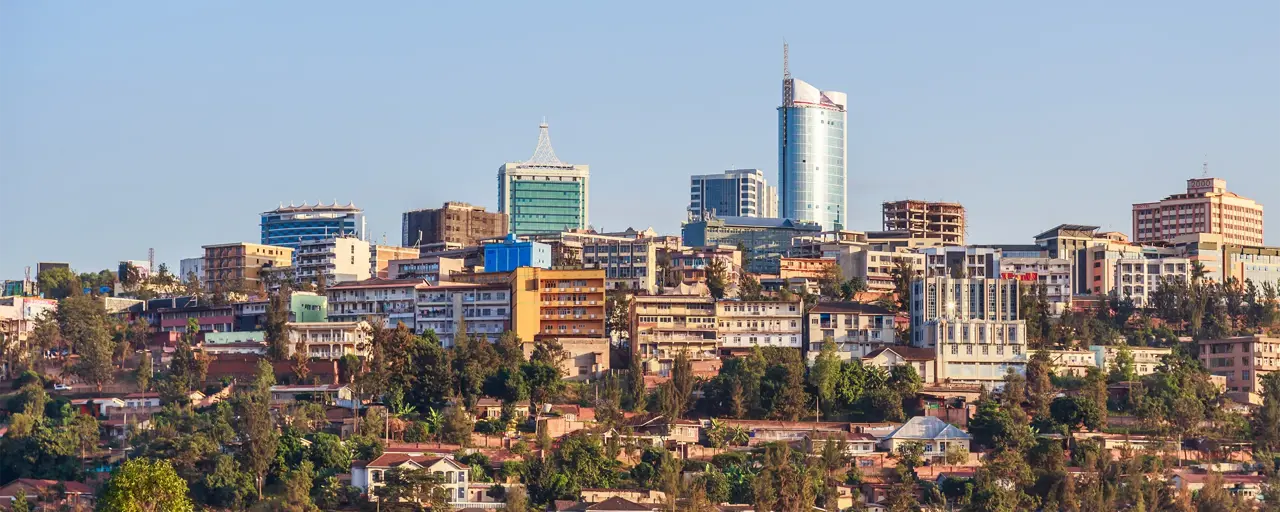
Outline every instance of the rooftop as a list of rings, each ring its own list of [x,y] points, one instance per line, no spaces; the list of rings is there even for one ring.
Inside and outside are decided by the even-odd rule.
[[[281,206],[276,209],[267,212],[263,212],[262,215],[287,213],[314,212],[361,212],[362,210],[350,202],[346,205],[341,205],[336,202],[328,205],[318,202],[313,205],[309,205],[305,202],[301,205],[295,205],[291,203],[289,206]]]
[[[809,311],[812,313],[856,313],[878,315],[893,315],[894,313],[883,307],[878,305],[853,302],[820,302]]]

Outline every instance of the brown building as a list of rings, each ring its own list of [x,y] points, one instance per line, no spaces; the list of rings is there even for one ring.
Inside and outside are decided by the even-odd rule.
[[[631,299],[629,315],[630,325],[630,338],[633,352],[650,365],[650,372],[663,374],[670,369],[672,361],[680,352],[685,352],[690,359],[715,359],[717,346],[716,310],[715,299],[709,296],[683,295],[637,295]]]
[[[964,245],[966,222],[964,207],[960,203],[932,202],[913,200],[901,200],[882,204],[883,220],[883,229],[887,231],[908,232],[911,238],[937,238],[947,245]]]
[[[1133,237],[1136,242],[1168,241],[1178,236],[1196,233],[1222,234],[1226,243],[1259,246],[1263,244],[1263,206],[1253,200],[1228,191],[1225,180],[1219,178],[1204,177],[1187,180],[1186,192],[1169,196],[1158,202],[1134,204],[1132,210]]]
[[[1280,370],[1280,338],[1276,338],[1254,335],[1212,340],[1199,340],[1199,358],[1211,374],[1226,377],[1226,391],[1259,394],[1262,377],[1273,372]]]
[[[287,267],[291,265],[293,252],[291,248],[241,242],[204,246],[204,272],[203,281],[207,290],[230,289],[243,283],[242,291],[263,291],[263,286],[260,274],[263,268]]]
[[[370,244],[370,269],[371,277],[384,278],[394,278],[389,276],[390,270],[390,262],[394,260],[402,260],[415,259],[419,257],[420,251],[416,248]]]
[[[507,215],[503,213],[488,212],[482,207],[459,202],[446,202],[442,208],[434,209],[424,209],[405,212],[402,217],[402,246],[418,248],[433,244],[457,244],[461,247],[473,246],[479,244],[481,240],[505,236],[508,231]]]

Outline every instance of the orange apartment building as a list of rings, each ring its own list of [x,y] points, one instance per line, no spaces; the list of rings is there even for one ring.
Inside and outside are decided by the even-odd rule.
[[[240,283],[244,284],[244,291],[264,291],[261,276],[262,268],[288,267],[292,264],[293,249],[285,247],[240,242],[204,246],[204,266],[202,279],[206,290],[226,289]]]
[[[1171,195],[1158,202],[1132,204],[1133,238],[1137,242],[1169,241],[1178,236],[1196,233],[1222,234],[1225,242],[1230,244],[1263,246],[1263,206],[1252,200],[1226,190],[1225,179],[1207,177],[1188,179],[1186,193]]]

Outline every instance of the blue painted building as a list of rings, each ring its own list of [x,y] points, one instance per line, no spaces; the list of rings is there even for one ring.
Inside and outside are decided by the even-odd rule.
[[[512,233],[501,243],[491,243],[485,245],[484,254],[485,272],[507,272],[519,267],[526,267],[551,268],[552,260],[550,245],[537,242],[518,240]]]
[[[324,204],[281,207],[261,214],[261,244],[292,248],[296,252],[302,242],[309,241],[326,240],[342,236],[353,236],[361,239],[365,239],[365,218],[362,210],[351,204],[339,206],[336,202],[330,206]]]

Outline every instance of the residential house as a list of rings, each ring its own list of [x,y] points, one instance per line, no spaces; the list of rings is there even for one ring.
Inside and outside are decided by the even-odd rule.
[[[825,343],[830,339],[835,345],[837,354],[842,360],[861,359],[874,350],[897,343],[894,327],[895,313],[877,305],[848,302],[821,302],[815,306],[806,314],[808,326],[808,359],[810,363],[814,361]]]
[[[288,322],[289,343],[288,350],[291,355],[299,343],[304,345],[307,356],[314,359],[339,359],[343,356],[350,354],[362,357],[366,356],[371,339],[372,328],[367,321],[305,322]]]
[[[941,457],[945,455],[948,448],[958,447],[968,451],[970,446],[970,435],[956,427],[937,418],[928,416],[918,416],[912,418],[881,440],[880,447],[890,452],[897,452],[900,447],[907,443],[916,442],[923,444],[925,457]]]
[[[798,349],[802,347],[803,317],[803,302],[797,297],[793,302],[771,301],[720,301],[715,304],[715,321],[718,344],[721,355],[741,354],[748,352],[754,347],[781,347]]]
[[[1096,367],[1096,358],[1094,352],[1086,350],[1048,350],[1052,372],[1059,376],[1068,376],[1083,377],[1087,374],[1088,368]]]
[[[890,346],[874,350],[861,358],[862,364],[866,366],[883,368],[890,371],[895,366],[906,365],[913,367],[926,385],[939,381],[935,350],[931,349],[905,346]]]
[[[360,488],[368,497],[370,501],[378,501],[377,489],[384,485],[386,472],[392,469],[409,470],[425,470],[438,478],[439,484],[449,495],[451,504],[456,508],[463,508],[467,502],[467,487],[470,480],[470,468],[448,456],[414,453],[385,452],[370,462],[353,461],[351,473],[351,485]]]
[[[95,490],[83,482],[22,478],[18,478],[0,487],[0,503],[4,504],[4,509],[9,509],[20,493],[26,497],[31,510],[72,510],[93,509],[95,502]]]

